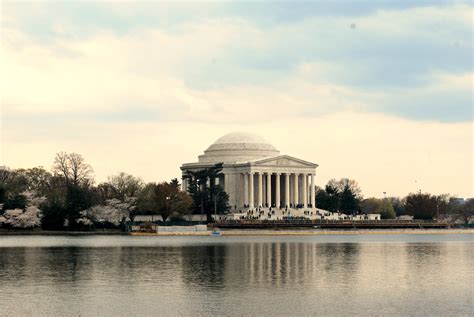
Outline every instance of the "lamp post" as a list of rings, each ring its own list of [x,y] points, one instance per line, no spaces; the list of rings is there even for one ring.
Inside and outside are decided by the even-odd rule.
[[[171,209],[170,204],[170,202],[171,196],[166,196],[165,198],[167,202],[166,205],[166,209],[169,211],[167,212],[171,212],[169,210]]]
[[[215,214],[214,221],[217,222],[217,201],[219,194],[219,192],[216,192],[214,195],[214,200]]]

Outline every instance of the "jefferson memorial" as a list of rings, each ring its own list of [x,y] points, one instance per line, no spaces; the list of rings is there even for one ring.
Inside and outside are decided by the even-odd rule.
[[[283,155],[271,144],[261,137],[250,133],[235,132],[224,135],[207,148],[198,158],[198,162],[182,164],[181,169],[184,176],[189,171],[195,171],[212,166],[217,163],[224,163],[222,173],[217,181],[229,195],[229,204],[234,212],[242,212],[259,208],[269,208],[286,209],[301,208],[305,210],[315,210],[315,179],[317,164],[287,155]],[[187,190],[187,182],[183,179],[183,190]]]

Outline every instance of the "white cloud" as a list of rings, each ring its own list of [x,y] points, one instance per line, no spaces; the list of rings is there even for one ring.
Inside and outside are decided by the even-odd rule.
[[[46,44],[17,29],[13,17],[2,29],[2,109],[3,113],[1,166],[24,167],[39,165],[50,166],[54,153],[62,150],[81,152],[94,167],[99,180],[121,170],[136,174],[149,181],[163,180],[178,176],[180,163],[194,160],[215,139],[232,129],[260,133],[285,152],[320,164],[318,184],[323,185],[331,177],[352,177],[360,182],[366,195],[380,196],[382,191],[399,196],[415,190],[414,179],[421,185],[423,190],[439,193],[448,191],[464,196],[474,196],[472,185],[472,123],[415,122],[369,112],[384,109],[388,100],[397,100],[397,95],[414,100],[439,91],[472,91],[473,76],[470,68],[462,74],[435,69],[430,72],[425,86],[387,90],[348,85],[336,79],[355,73],[368,65],[347,64],[352,52],[337,52],[341,40],[364,47],[363,36],[356,32],[365,32],[402,37],[422,26],[421,34],[435,38],[451,29],[431,34],[428,22],[437,19],[448,25],[460,17],[467,25],[465,6],[448,8],[428,8],[409,11],[383,12],[364,18],[312,18],[293,24],[264,29],[243,18],[204,19],[196,23],[183,23],[173,30],[153,29],[136,29],[123,33],[101,31],[87,37],[61,36]],[[127,114],[157,115],[139,120],[129,118],[113,119],[117,112]],[[58,21],[54,26],[56,32],[68,34],[75,27]],[[278,58],[287,58],[296,65],[280,71]],[[307,45],[317,58],[312,60],[298,50]],[[252,63],[264,63],[276,58],[277,69],[263,65],[252,67]],[[358,24],[354,31],[348,27],[354,20]],[[201,81],[213,83],[201,87]]]

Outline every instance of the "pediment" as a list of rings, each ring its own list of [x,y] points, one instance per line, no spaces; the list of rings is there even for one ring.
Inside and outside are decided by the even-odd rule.
[[[269,158],[262,159],[254,161],[254,164],[260,166],[278,166],[285,167],[283,166],[296,167],[316,167],[319,165],[309,162],[300,159],[285,155],[281,155],[283,156],[280,156]]]

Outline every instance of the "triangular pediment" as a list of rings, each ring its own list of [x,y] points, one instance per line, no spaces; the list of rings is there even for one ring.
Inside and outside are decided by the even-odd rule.
[[[309,162],[296,158],[286,155],[282,155],[280,156],[279,156],[268,158],[261,159],[253,161],[253,164],[259,166],[278,166],[285,167],[283,166],[296,167],[317,167],[318,165],[314,163]]]

